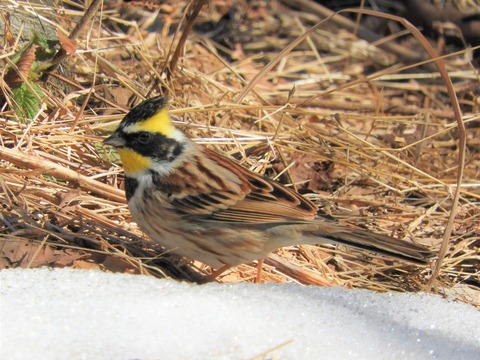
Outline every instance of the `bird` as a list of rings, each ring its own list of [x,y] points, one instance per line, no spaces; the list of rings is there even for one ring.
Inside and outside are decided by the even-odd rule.
[[[342,223],[321,213],[313,202],[278,182],[249,170],[230,158],[193,141],[173,123],[168,110],[168,100],[161,96],[146,99],[130,110],[113,133],[103,141],[105,145],[113,146],[118,151],[125,175],[125,192],[130,212],[140,229],[152,239],[176,255],[199,261],[211,267],[213,279],[231,267],[263,259],[271,252],[281,247],[304,244],[342,244],[404,260],[416,264],[428,264],[434,253],[425,246],[369,231],[347,223]]]

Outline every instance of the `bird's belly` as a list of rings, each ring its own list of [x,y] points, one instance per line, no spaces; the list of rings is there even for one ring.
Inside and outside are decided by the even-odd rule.
[[[169,205],[161,206],[159,200],[148,201],[144,198],[139,200],[134,196],[130,200],[128,204],[133,217],[142,231],[148,235],[156,242],[164,246],[170,251],[181,256],[200,261],[216,269],[226,265],[234,266],[243,263],[263,258],[272,250],[268,245],[268,239],[264,232],[243,227],[233,227],[220,222],[218,226],[210,226],[206,227],[200,222],[196,222],[190,218],[185,219]]]

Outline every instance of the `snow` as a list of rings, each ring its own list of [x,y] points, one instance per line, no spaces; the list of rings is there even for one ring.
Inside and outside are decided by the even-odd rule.
[[[293,284],[217,284],[195,285],[150,277],[66,269],[4,270],[0,272],[0,359],[251,359],[257,357],[263,359],[480,359],[480,312],[468,305],[449,301],[437,296],[427,294],[393,293],[380,294],[371,291],[313,287]]]

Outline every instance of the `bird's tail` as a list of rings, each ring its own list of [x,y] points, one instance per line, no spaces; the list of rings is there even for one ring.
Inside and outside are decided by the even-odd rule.
[[[313,244],[330,243],[341,244],[385,255],[418,264],[428,264],[435,255],[432,250],[425,246],[402,240],[397,239],[390,236],[375,233],[333,221],[327,221],[321,220],[317,224],[299,225],[291,225],[283,229],[277,228],[276,231],[287,233],[291,231],[301,234],[301,238],[297,239],[299,244],[304,243]]]
[[[343,228],[344,225],[335,225],[338,227],[335,231],[326,233],[327,232],[318,230],[311,232],[315,237],[319,237],[334,243],[345,245],[386,255],[392,257],[401,259],[410,262],[420,264],[427,264],[434,257],[435,253],[425,246],[401,240],[385,235],[373,233],[366,230],[351,228],[349,227]]]

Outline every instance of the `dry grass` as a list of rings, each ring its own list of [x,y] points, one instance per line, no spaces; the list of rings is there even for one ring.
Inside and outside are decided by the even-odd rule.
[[[79,35],[76,53],[68,57],[72,72],[67,90],[49,85],[42,107],[32,121],[26,121],[7,105],[0,114],[0,201],[3,205],[0,228],[3,267],[52,265],[198,279],[202,264],[191,264],[164,253],[161,247],[145,239],[130,217],[123,197],[121,168],[101,142],[125,114],[132,101],[160,93],[170,98],[172,112],[179,126],[198,142],[234,157],[245,166],[296,188],[316,201],[323,210],[339,218],[381,232],[439,248],[451,215],[453,226],[439,274],[432,279],[434,265],[423,268],[340,247],[301,246],[281,249],[264,267],[264,281],[275,282],[293,281],[389,291],[434,291],[480,306],[479,246],[480,152],[479,75],[464,51],[438,59],[449,71],[464,117],[456,120],[445,82],[440,79],[434,66],[402,66],[397,53],[362,40],[329,20],[322,21],[312,12],[294,11],[277,2],[255,8],[241,3],[223,31],[227,43],[235,44],[232,50],[192,31],[173,66],[172,61],[185,26],[183,1],[181,6],[129,6],[105,5]],[[25,2],[6,1],[6,6],[18,5],[16,12],[33,12],[46,21],[53,21],[67,36],[82,17],[85,9],[66,0],[61,10]],[[197,23],[216,22],[230,7],[230,1],[214,2],[200,12]],[[244,264],[221,277],[219,281],[254,281],[256,267]],[[463,178],[458,184],[459,158],[459,124],[467,127]],[[0,61],[8,65],[18,45],[5,46]],[[418,41],[408,39],[403,46],[418,53],[425,51]],[[2,81],[3,96],[11,103],[9,87]],[[157,27],[152,33],[145,29],[153,24]],[[458,202],[453,194],[458,187]]]

